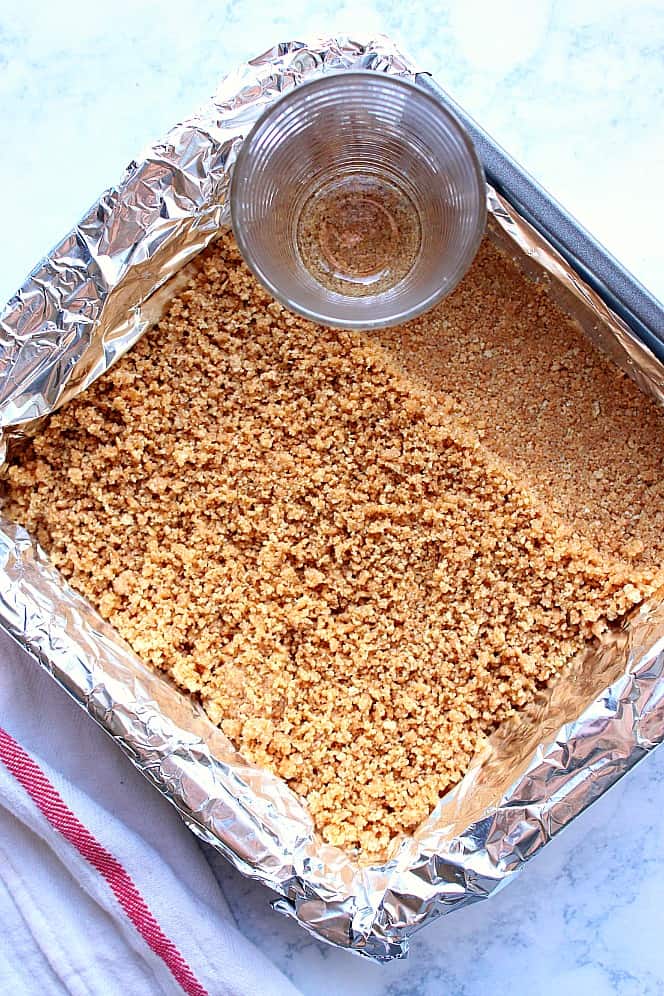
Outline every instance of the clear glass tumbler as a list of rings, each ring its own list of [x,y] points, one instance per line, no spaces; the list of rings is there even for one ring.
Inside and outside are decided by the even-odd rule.
[[[231,211],[234,234],[242,254],[257,277],[280,303],[316,322],[342,328],[367,329],[399,324],[431,308],[455,287],[468,268],[478,248],[486,222],[484,173],[468,135],[453,115],[432,96],[412,83],[371,71],[347,71],[323,76],[292,89],[263,113],[240,148],[231,183]]]

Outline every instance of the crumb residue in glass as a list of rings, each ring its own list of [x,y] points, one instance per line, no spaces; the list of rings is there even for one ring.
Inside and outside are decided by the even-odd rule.
[[[305,202],[297,222],[297,245],[303,263],[314,278],[328,290],[356,297],[372,296],[391,289],[407,276],[417,259],[421,244],[421,226],[418,212],[412,200],[403,189],[385,178],[355,174],[324,184]]]

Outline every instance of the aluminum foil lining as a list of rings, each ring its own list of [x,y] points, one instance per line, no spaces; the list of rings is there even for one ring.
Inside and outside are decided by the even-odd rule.
[[[198,707],[161,676],[150,671],[87,602],[70,589],[22,527],[0,521],[0,623],[108,731],[153,785],[175,806],[193,831],[221,851],[243,874],[261,881],[280,895],[273,905],[322,939],[380,961],[406,956],[409,935],[429,920],[492,895],[568,823],[664,738],[664,606],[658,597],[640,609],[628,625],[533,708],[498,731],[457,788],[446,796],[413,836],[395,841],[390,858],[383,866],[361,867],[350,855],[319,840],[303,803],[275,776],[244,761]],[[184,264],[209,243],[228,220],[228,180],[239,144],[264,106],[293,85],[326,71],[362,67],[413,78],[417,70],[385,37],[368,42],[336,38],[278,45],[225,79],[213,99],[130,165],[119,185],[105,192],[71,233],[41,262],[2,312],[0,338],[0,420],[6,439],[16,432],[38,431],[38,419],[85,388],[131,346],[159,314]],[[660,363],[507,202],[488,190],[492,235],[549,282],[551,293],[564,292],[569,308],[590,336],[661,402],[664,376]]]

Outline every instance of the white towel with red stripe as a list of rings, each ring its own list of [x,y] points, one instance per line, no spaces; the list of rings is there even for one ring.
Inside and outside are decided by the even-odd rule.
[[[240,932],[222,892],[195,841],[170,805],[154,791],[108,738],[31,659],[0,632],[0,994],[47,996],[64,993],[84,996],[154,996],[161,993],[196,996],[293,996],[297,990]]]

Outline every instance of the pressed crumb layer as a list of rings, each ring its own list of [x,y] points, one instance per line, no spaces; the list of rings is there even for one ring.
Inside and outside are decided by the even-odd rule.
[[[282,310],[252,279],[229,236],[203,253],[188,288],[178,295],[161,321],[105,376],[49,420],[8,469],[3,509],[30,530],[74,587],[88,598],[144,659],[197,697],[242,754],[282,776],[307,802],[323,838],[376,860],[396,833],[412,831],[462,775],[484,739],[660,582],[655,557],[647,557],[637,528],[623,544],[600,528],[605,505],[591,506],[607,466],[601,455],[577,486],[586,510],[576,517],[568,479],[556,493],[555,459],[582,475],[589,457],[577,437],[585,420],[567,415],[574,439],[540,442],[548,382],[585,405],[590,377],[593,403],[635,409],[663,440],[652,404],[586,345],[571,324],[488,243],[458,291],[426,318],[376,338],[323,329]],[[495,337],[513,370],[501,404],[494,366]],[[551,322],[565,354],[555,360],[540,327]],[[630,514],[647,516],[646,496],[634,484]],[[511,345],[528,360],[509,354],[509,317],[520,330]],[[537,338],[542,377],[531,376]]]

